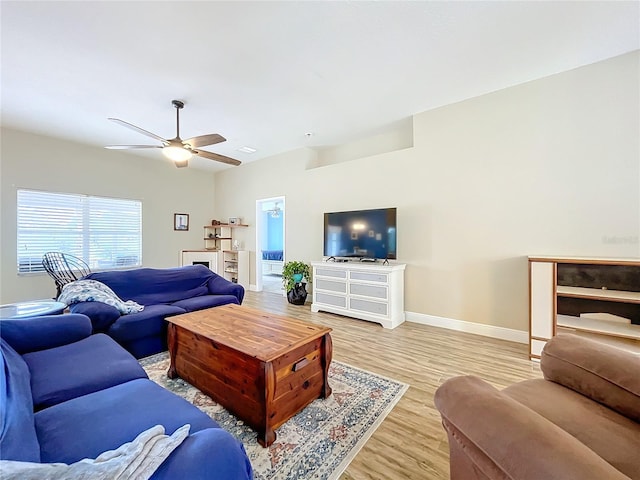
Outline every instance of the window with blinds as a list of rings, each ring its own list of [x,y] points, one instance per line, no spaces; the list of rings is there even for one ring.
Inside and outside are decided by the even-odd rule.
[[[142,201],[28,190],[19,189],[17,193],[17,249],[18,273],[43,272],[42,259],[45,252],[55,251],[73,255],[82,259],[94,270],[141,266],[142,224]]]

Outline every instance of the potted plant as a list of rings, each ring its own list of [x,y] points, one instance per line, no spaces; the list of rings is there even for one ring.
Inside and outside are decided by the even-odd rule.
[[[300,261],[291,261],[285,263],[283,267],[282,276],[283,285],[287,294],[288,301],[293,304],[299,305],[303,305],[306,300],[307,294],[305,287],[306,284],[301,281],[304,279],[311,283],[311,275],[309,265]]]

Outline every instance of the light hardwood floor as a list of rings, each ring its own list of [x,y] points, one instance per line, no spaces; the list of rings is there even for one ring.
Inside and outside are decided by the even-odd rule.
[[[409,389],[351,463],[340,480],[383,479],[449,479],[448,445],[438,412],[433,403],[433,397],[437,387],[450,377],[469,374],[479,376],[500,389],[521,380],[541,377],[538,364],[528,360],[526,345],[407,322],[392,330],[384,329],[378,324],[321,312],[311,313],[309,303],[303,306],[290,305],[283,296],[271,293],[259,293],[247,291],[243,305],[282,314],[333,328],[333,359],[410,384]]]

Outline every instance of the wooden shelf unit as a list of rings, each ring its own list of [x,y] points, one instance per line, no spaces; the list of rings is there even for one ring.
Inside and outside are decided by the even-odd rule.
[[[204,226],[204,245],[206,250],[214,250],[223,251],[232,249],[233,235],[233,229],[238,228],[249,227],[245,224],[225,224],[211,225]]]
[[[248,288],[249,280],[249,266],[248,251],[243,251],[225,250],[221,252],[222,254],[222,260],[223,266],[221,274],[226,279],[235,283],[238,283]]]
[[[590,299],[629,303],[633,303],[640,304],[640,292],[614,290],[590,288],[586,287],[575,287],[558,285],[556,291],[558,296],[562,297]]]
[[[530,358],[538,359],[546,342],[560,331],[564,333],[584,333],[596,339],[611,343],[620,342],[620,347],[640,352],[640,259],[571,257],[539,257],[529,257],[529,278]],[[603,314],[604,319],[592,318],[596,314]],[[606,315],[613,315],[614,321],[610,320]]]
[[[228,280],[242,285],[245,289],[249,289],[249,251],[233,250],[233,229],[238,228],[247,228],[248,224],[231,224],[223,223],[221,224],[204,226],[204,250],[182,250],[181,255],[181,265],[204,264],[214,272]]]
[[[575,317],[567,315],[558,315],[557,320],[557,327],[561,327],[573,330],[597,334],[604,334],[611,336],[636,340],[640,340],[640,325],[613,322],[609,321],[580,317]]]

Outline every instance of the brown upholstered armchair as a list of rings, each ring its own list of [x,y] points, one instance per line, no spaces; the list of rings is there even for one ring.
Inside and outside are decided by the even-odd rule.
[[[546,345],[541,356],[541,368],[545,378],[520,382],[500,391],[475,376],[465,376],[448,379],[435,393],[435,403],[442,416],[443,426],[449,436],[451,480],[494,479],[525,480],[595,480],[640,479],[640,356],[570,334],[554,336]]]

